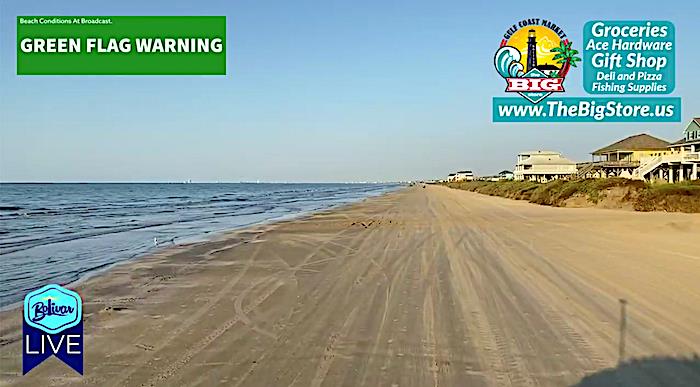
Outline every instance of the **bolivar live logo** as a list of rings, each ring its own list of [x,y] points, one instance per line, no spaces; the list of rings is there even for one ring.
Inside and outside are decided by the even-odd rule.
[[[77,293],[54,284],[50,284],[27,294],[24,300],[23,317],[23,374],[27,373],[52,355],[54,355],[76,371],[81,374],[83,373],[83,339],[82,300]]]
[[[553,93],[564,92],[563,83],[571,67],[577,67],[576,62],[582,60],[575,55],[579,52],[572,48],[572,44],[568,39],[566,34],[560,27],[548,20],[535,18],[523,20],[513,25],[507,30],[494,58],[494,63],[497,71],[507,82],[506,92],[516,92],[531,102],[537,104]]]

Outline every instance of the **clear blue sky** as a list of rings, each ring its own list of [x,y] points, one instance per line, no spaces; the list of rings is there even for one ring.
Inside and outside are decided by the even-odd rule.
[[[49,1],[3,0],[0,4],[0,180],[5,181],[251,181],[334,181],[389,180],[441,177],[456,169],[471,169],[484,175],[512,168],[517,151],[542,148],[559,150],[574,160],[590,160],[590,151],[629,135],[644,131],[672,141],[680,138],[683,124],[491,124],[491,97],[503,94],[503,83],[493,68],[492,57],[507,26],[525,17],[542,17],[558,22],[580,49],[583,24],[590,19],[642,20],[670,20],[676,25],[676,96],[683,97],[683,120],[700,114],[700,81],[699,2],[635,0],[543,3],[539,12],[525,2],[495,1],[202,1],[176,5],[170,1]],[[15,32],[17,15],[226,15],[228,23],[228,75],[224,77],[16,76]],[[568,95],[583,95],[581,69],[573,69],[566,81]]]

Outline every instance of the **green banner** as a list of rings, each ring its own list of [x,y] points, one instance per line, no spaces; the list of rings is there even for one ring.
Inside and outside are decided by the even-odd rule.
[[[18,16],[17,21],[17,75],[226,75],[226,16]]]

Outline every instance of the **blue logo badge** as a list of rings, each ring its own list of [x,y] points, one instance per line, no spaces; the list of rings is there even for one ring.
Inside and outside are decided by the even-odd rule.
[[[54,334],[78,324],[82,318],[82,304],[80,296],[75,292],[65,289],[58,285],[51,284],[45,286],[26,295],[24,302],[24,318],[26,323],[31,326],[42,330],[47,333]]]
[[[59,285],[50,284],[29,293],[25,296],[23,312],[23,373],[25,374],[49,357],[54,355],[82,375],[83,369],[83,342],[82,301],[78,293],[64,288]]]

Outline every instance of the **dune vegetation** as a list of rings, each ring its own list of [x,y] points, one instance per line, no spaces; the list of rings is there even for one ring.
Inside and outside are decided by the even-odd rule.
[[[643,181],[620,178],[608,178],[610,179],[556,180],[545,184],[526,181],[502,181],[498,182],[476,181],[445,183],[447,187],[520,200],[526,200],[532,203],[554,206],[567,207],[590,207],[623,208],[639,211],[658,211],[700,213],[700,181],[689,181],[672,184],[654,183],[647,183]]]

